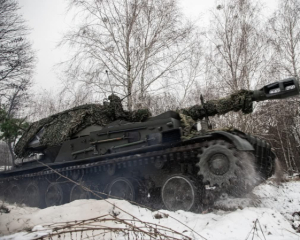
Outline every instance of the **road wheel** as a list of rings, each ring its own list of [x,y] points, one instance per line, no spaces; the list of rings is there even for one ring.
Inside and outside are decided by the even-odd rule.
[[[41,190],[37,183],[33,182],[29,182],[26,187],[24,193],[24,202],[27,206],[34,207],[43,207],[43,199],[42,195]]]
[[[189,211],[195,208],[199,201],[199,195],[193,181],[189,177],[181,175],[175,175],[166,179],[161,190],[161,194],[162,200],[166,208],[171,211],[175,211],[180,210]]]
[[[19,183],[14,182],[10,182],[7,187],[8,188],[5,188],[3,195],[4,201],[8,201],[10,203],[22,203],[24,197],[22,189]]]
[[[83,189],[84,188],[80,185],[74,184],[75,185],[71,188],[70,195],[70,202],[77,200],[84,199],[90,199],[91,197],[91,196],[90,192],[87,191]],[[83,186],[85,186],[84,184]]]
[[[108,196],[114,198],[127,200],[131,201],[135,201],[136,197],[136,189],[132,181],[126,178],[122,177],[117,177],[119,178],[116,178],[109,184],[108,189]]]
[[[61,205],[62,204],[68,202],[67,195],[67,190],[63,183],[57,183],[53,182],[55,183],[50,183],[47,188],[45,195],[45,199],[46,207]]]

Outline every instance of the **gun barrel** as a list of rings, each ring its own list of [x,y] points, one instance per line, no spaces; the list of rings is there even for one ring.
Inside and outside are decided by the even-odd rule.
[[[299,82],[297,78],[293,77],[269,84],[258,90],[253,91],[253,95],[252,100],[257,102],[272,99],[282,99],[294,96],[299,95]]]

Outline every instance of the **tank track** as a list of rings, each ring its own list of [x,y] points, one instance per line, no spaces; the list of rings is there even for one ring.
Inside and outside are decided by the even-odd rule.
[[[275,159],[276,157],[274,153],[272,152],[270,144],[263,140],[251,135],[246,135],[246,138],[251,144],[254,148],[255,149],[254,154],[256,158],[256,162],[255,167],[256,165],[256,170],[260,173],[262,180],[263,181],[267,179],[272,176],[275,172]]]
[[[195,166],[199,160],[198,156],[202,154],[204,148],[209,147],[214,142],[218,141],[214,139],[208,138],[201,142],[177,146],[170,146],[166,149],[125,156],[121,157],[109,158],[109,156],[103,160],[97,162],[87,163],[82,163],[65,167],[55,167],[53,170],[49,169],[45,169],[25,174],[21,172],[12,176],[8,176],[4,173],[0,173],[0,190],[5,186],[9,186],[10,183],[14,183],[19,184],[23,182],[34,182],[38,183],[40,180],[46,182],[59,182],[57,172],[64,176],[72,178],[72,176],[77,175],[87,176],[88,179],[92,174],[96,175],[101,172],[108,174],[107,184],[113,180],[115,170],[123,169],[127,169],[128,172],[135,168],[139,169],[146,165],[147,169],[151,165],[155,167],[159,171],[159,175],[162,175],[159,181],[164,182],[164,179],[166,179],[175,173],[178,174],[184,174],[195,179],[195,185],[201,188],[203,187],[203,177],[197,175],[199,168]],[[260,172],[263,176],[262,179],[268,178],[274,172],[274,158],[270,157],[272,153],[269,145],[264,141],[249,135],[244,135],[244,138],[248,140],[255,148],[256,164],[256,170]],[[142,195],[147,195],[146,184],[142,184],[139,191],[144,193]],[[176,172],[172,171],[174,166],[177,166]],[[105,187],[97,190],[105,192]]]
[[[139,154],[132,155],[128,156],[102,160],[98,162],[84,164],[80,164],[67,167],[57,168],[53,170],[43,170],[38,172],[26,174],[22,174],[3,178],[0,172],[0,182],[23,179],[26,178],[40,178],[44,177],[49,176],[50,178],[58,172],[68,177],[70,174],[75,173],[81,172],[86,174],[89,173],[96,173],[100,172],[107,171],[114,165],[119,169],[124,168],[129,168],[133,166],[138,166],[150,164],[157,164],[157,165],[165,163],[168,161],[172,162],[178,160],[183,164],[192,162],[186,160],[197,157],[198,152],[207,143],[203,142],[201,143],[196,143],[191,145],[181,146],[170,148],[163,150],[155,151]]]
[[[154,182],[163,184],[164,180],[175,172],[170,171],[169,166],[177,166],[176,171],[177,174],[184,174],[188,176],[197,175],[193,171],[197,156],[202,147],[208,142],[201,142],[182,146],[170,147],[166,149],[127,156],[107,159],[96,162],[83,164],[79,164],[71,166],[52,169],[45,169],[41,171],[6,177],[0,173],[0,194],[8,190],[9,192],[6,200],[10,202],[24,203],[25,196],[22,189],[25,188],[26,184],[32,183],[41,184],[43,189],[42,196],[45,199],[46,189],[53,183],[62,183],[65,187],[64,200],[61,204],[66,203],[70,201],[70,190],[73,184],[57,174],[58,173],[83,184],[88,183],[90,189],[95,190],[98,194],[102,195],[101,193],[110,194],[107,190],[109,183],[119,176],[110,170],[115,166],[116,172],[120,169],[120,172],[126,172],[125,178],[131,179],[137,187],[137,197],[136,202],[151,206],[153,208],[162,208],[161,202],[155,192],[150,194],[155,197],[147,200],[149,186]],[[144,179],[143,175],[137,176],[130,176],[131,171],[135,169],[149,168],[156,169],[158,174],[151,179]],[[107,177],[105,182],[95,183],[92,178],[96,176],[102,177],[102,175]],[[74,174],[84,176],[83,182],[79,179],[73,179]],[[41,207],[43,208],[48,206],[43,203],[33,207]],[[152,181],[157,175],[160,175],[156,181]],[[149,188],[154,186],[160,188],[156,183]],[[15,196],[17,191],[22,195]],[[202,183],[199,177],[197,183]],[[154,200],[154,205],[150,201]],[[9,196],[13,193],[13,197]]]
[[[275,172],[276,171],[275,166],[275,162],[276,156],[272,150],[270,144],[264,140],[250,134],[246,134],[237,130],[235,130],[230,133],[237,135],[242,138],[250,142],[254,149],[253,155],[255,156],[256,160],[255,164],[256,170],[260,175],[261,179],[261,183],[262,182],[272,176]]]

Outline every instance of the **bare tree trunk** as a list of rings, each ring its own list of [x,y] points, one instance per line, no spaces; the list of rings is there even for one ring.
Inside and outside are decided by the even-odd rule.
[[[284,157],[285,163],[288,171],[291,167],[290,164],[287,158],[284,147],[281,135],[281,132],[279,131],[278,124],[276,127],[278,134],[280,142],[280,144]]]
[[[15,160],[15,156],[12,148],[11,143],[9,140],[7,143],[9,150],[12,162],[12,166],[14,169],[15,165],[15,161],[13,160]]]
[[[291,164],[292,169],[296,171],[297,173],[298,171],[298,169],[296,164],[295,159],[293,152],[293,150],[291,146],[290,138],[289,134],[290,135],[285,122],[284,121],[284,125],[287,132],[286,133],[287,137],[287,141],[289,152],[289,157]]]
[[[132,99],[133,99],[132,92],[132,84],[130,80],[129,79],[127,86],[127,91],[128,95],[127,100],[128,98],[127,104],[128,110],[131,111],[132,109],[133,102]]]
[[[293,37],[293,30],[291,27],[290,31],[290,35],[291,47],[291,52],[292,64],[294,76],[298,76],[297,71],[296,62],[295,49]]]

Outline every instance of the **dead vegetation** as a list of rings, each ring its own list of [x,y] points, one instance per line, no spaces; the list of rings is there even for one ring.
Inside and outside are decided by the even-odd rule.
[[[44,229],[52,229],[52,233],[40,239],[48,239],[63,238],[67,236],[72,236],[72,239],[82,239],[97,238],[109,236],[124,236],[124,239],[182,239],[187,240],[192,238],[186,236],[186,235],[175,230],[158,224],[152,223],[130,218],[126,219],[117,217],[113,214],[109,214],[85,220],[79,221],[75,221],[55,223],[54,224],[44,225]]]

